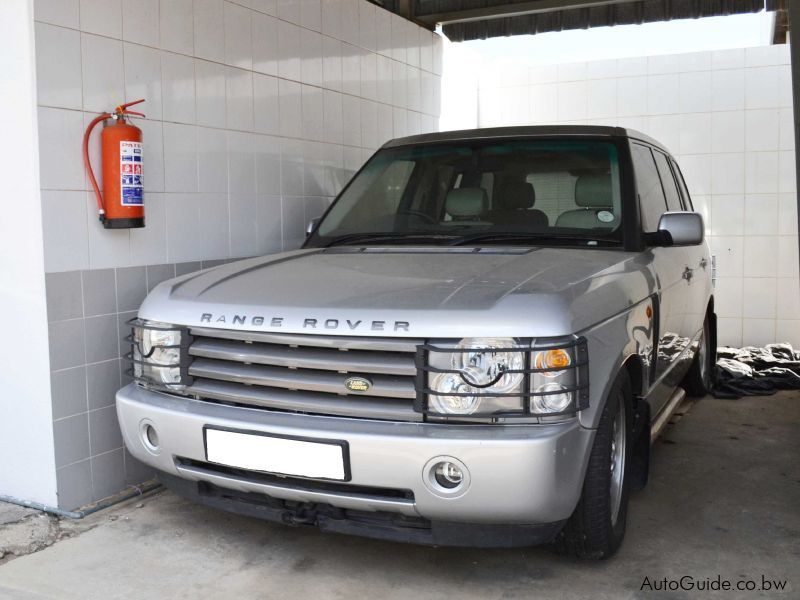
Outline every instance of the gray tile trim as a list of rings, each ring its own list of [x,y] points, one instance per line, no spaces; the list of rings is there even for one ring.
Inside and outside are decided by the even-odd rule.
[[[202,268],[207,269],[219,266],[226,264],[231,261],[228,259],[220,259],[218,260],[206,260],[202,261]]]
[[[92,481],[90,460],[77,462],[56,470],[58,507],[68,510],[73,510],[93,501]]]
[[[133,311],[129,312],[122,312],[118,313],[117,318],[119,334],[119,355],[122,359],[123,363],[129,362],[125,359],[125,355],[131,351],[131,342],[127,339],[131,334],[131,326],[126,323],[137,316],[137,311]]]
[[[88,417],[90,444],[91,456],[95,456],[99,454],[111,451],[122,447],[123,443],[116,412],[116,407],[112,405],[107,407],[92,411],[88,413]]]
[[[86,350],[84,326],[84,319],[75,319],[71,320],[49,323],[49,344],[50,366],[51,370],[59,370],[84,365],[86,361]]]
[[[124,488],[126,483],[124,458],[123,449],[120,448],[115,450],[95,456],[91,457],[91,471],[93,487],[93,498],[96,500],[106,498],[117,493]]]
[[[122,312],[125,311],[137,310],[147,294],[147,275],[146,267],[133,267],[121,268],[116,270],[118,311]]]
[[[86,367],[82,366],[73,368],[51,372],[51,396],[53,416],[54,420],[76,415],[87,411],[87,382]]]
[[[119,358],[119,345],[117,319],[117,314],[110,314],[101,316],[85,318],[84,322],[86,341],[86,360],[88,364]]]
[[[123,449],[124,454],[125,474],[125,480],[127,485],[136,485],[148,481],[156,476],[155,470],[136,459],[125,449]]]
[[[114,393],[130,381],[129,365],[123,357],[131,350],[125,338],[131,332],[126,322],[135,316],[148,291],[166,279],[228,263],[229,259],[46,274],[51,368],[51,394],[59,507],[73,509],[116,493],[128,486],[140,484],[153,478],[156,472],[131,456],[124,447],[116,416]]]
[[[190,273],[201,270],[203,264],[199,261],[193,262],[178,263],[175,265],[176,271],[176,276],[178,276]]]
[[[157,285],[162,282],[175,277],[175,264],[165,264],[161,265],[147,266],[147,284],[148,294]]]
[[[100,270],[82,271],[83,293],[83,311],[85,317],[110,314],[117,312],[115,269],[102,269]]]
[[[89,458],[90,454],[89,431],[89,419],[86,413],[54,421],[53,425],[55,458],[56,467],[58,468]]]
[[[89,410],[93,410],[113,405],[115,401],[115,394],[120,388],[120,359],[112,359],[112,360],[89,365],[86,366],[87,391],[88,405]]]
[[[80,271],[49,273],[45,275],[48,321],[52,322],[83,317],[83,303]]]

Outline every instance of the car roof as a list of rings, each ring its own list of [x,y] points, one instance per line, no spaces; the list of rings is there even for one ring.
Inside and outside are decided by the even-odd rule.
[[[384,144],[382,148],[391,148],[471,140],[514,139],[537,137],[621,137],[643,141],[660,149],[671,156],[671,153],[664,145],[650,137],[638,131],[628,128],[609,126],[577,125],[542,125],[538,126],[517,126],[447,131],[423,134],[393,139]]]

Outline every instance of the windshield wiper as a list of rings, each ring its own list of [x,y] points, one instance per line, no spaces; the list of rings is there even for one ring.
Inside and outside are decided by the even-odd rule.
[[[329,247],[344,244],[362,242],[366,243],[373,242],[387,242],[400,241],[404,242],[413,241],[422,241],[434,239],[452,239],[460,237],[450,234],[422,233],[357,233],[343,235],[333,239],[324,246]]]
[[[555,242],[579,242],[585,245],[608,245],[619,244],[618,240],[614,239],[597,237],[588,237],[571,234],[543,234],[520,232],[485,232],[461,237],[448,244],[454,246],[469,244],[473,242],[496,241],[528,241],[533,242],[537,246]]]

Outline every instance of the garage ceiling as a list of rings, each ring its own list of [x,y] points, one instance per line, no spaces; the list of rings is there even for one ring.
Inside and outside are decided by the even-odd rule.
[[[784,8],[788,0],[372,0],[385,8],[431,28],[441,23],[445,35],[453,42],[504,36],[531,34],[595,27],[653,22],[757,12]]]

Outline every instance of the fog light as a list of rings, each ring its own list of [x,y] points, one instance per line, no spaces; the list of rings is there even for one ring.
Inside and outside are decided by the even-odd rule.
[[[423,467],[422,478],[425,485],[432,494],[441,498],[453,499],[461,497],[468,492],[471,482],[471,474],[466,465],[459,459],[446,455],[432,457]]]
[[[144,428],[144,439],[145,443],[150,449],[154,451],[159,449],[159,440],[158,435],[154,427],[148,424]]]
[[[436,464],[434,472],[434,478],[439,485],[446,489],[456,489],[463,481],[463,472],[459,466],[451,462],[446,461]]]

